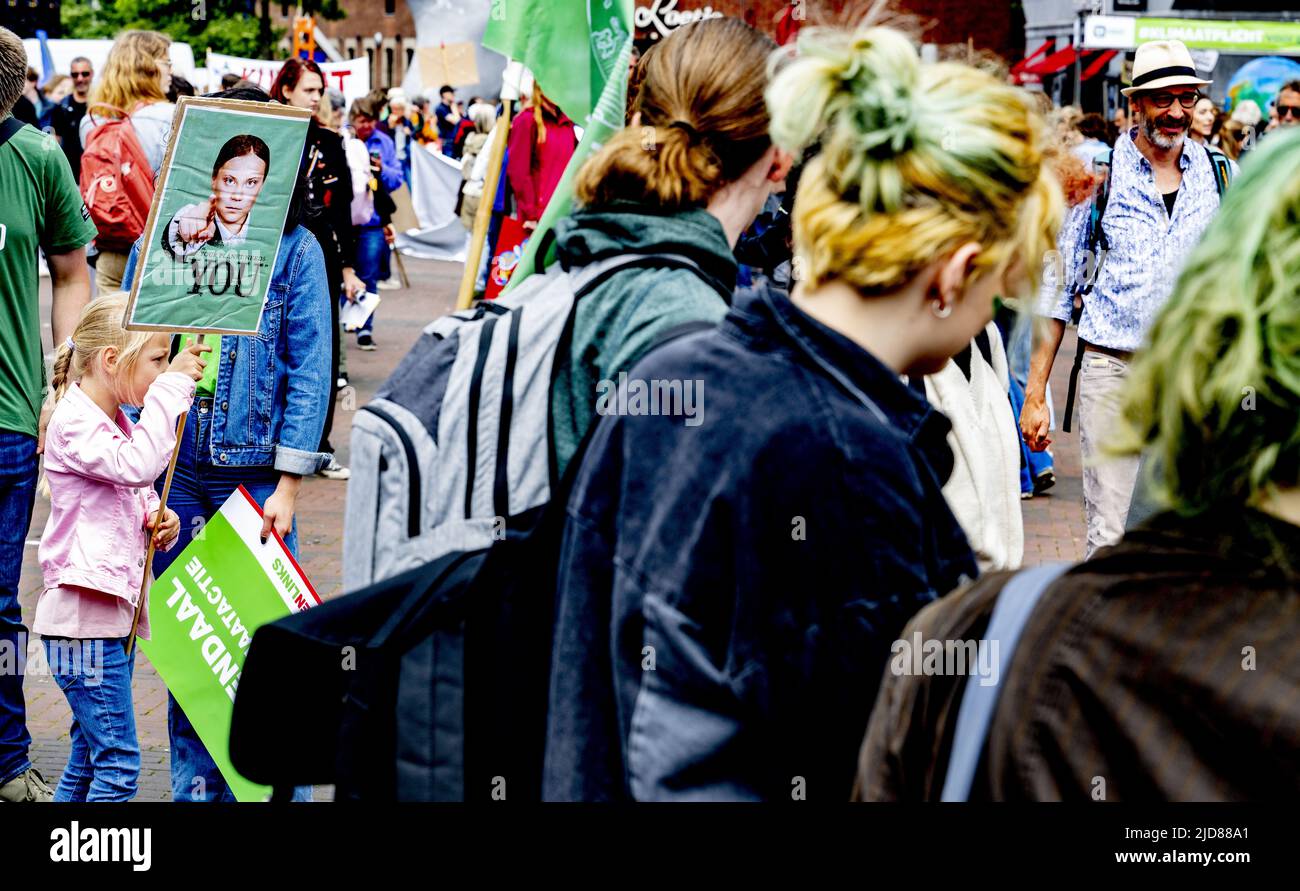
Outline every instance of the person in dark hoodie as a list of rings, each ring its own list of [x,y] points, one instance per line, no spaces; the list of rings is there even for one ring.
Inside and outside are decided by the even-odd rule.
[[[755,78],[776,46],[770,39],[736,19],[720,18],[684,26],[646,53],[641,62],[642,80],[632,124],[615,136],[580,170],[575,195],[582,208],[557,224],[557,253],[565,268],[581,267],[624,254],[674,255],[692,262],[697,268],[633,268],[614,274],[578,302],[569,362],[558,373],[552,397],[552,433],[561,474],[596,416],[597,383],[629,370],[661,336],[684,323],[721,321],[736,282],[737,264],[731,253],[742,232],[751,224],[774,189],[782,187],[791,160],[770,144],[763,78]]]
[[[899,377],[937,371],[992,319],[995,295],[1028,288],[1036,269],[1022,260],[1046,252],[1062,213],[1059,191],[1041,157],[1045,125],[1015,90],[982,71],[958,63],[921,64],[916,46],[895,30],[864,26],[855,31],[804,29],[797,59],[776,75],[767,93],[773,141],[793,157],[817,139],[823,148],[803,169],[792,217],[797,277],[790,297],[771,289],[742,293],[720,327],[672,339],[633,367],[592,437],[570,498],[557,582],[558,603],[544,771],[544,796],[560,800],[849,800],[859,745],[892,640],[916,609],[978,573],[971,549],[940,491],[952,465],[947,421]],[[639,383],[670,386],[653,413],[622,396]]]

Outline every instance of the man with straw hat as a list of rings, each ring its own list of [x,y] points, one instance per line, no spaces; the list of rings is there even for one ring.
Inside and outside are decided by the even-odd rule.
[[[1134,63],[1132,85],[1124,91],[1133,109],[1130,127],[1116,139],[1106,183],[1095,200],[1074,206],[1058,238],[1060,261],[1045,275],[1039,309],[1048,323],[1032,360],[1020,426],[1029,448],[1042,451],[1050,443],[1044,391],[1077,293],[1083,306],[1078,328],[1080,357],[1076,360],[1088,556],[1121,538],[1138,474],[1136,458],[1110,459],[1105,453],[1132,354],[1144,344],[1149,326],[1169,295],[1183,260],[1217,210],[1221,192],[1232,175],[1232,164],[1215,149],[1187,140],[1192,111],[1208,81],[1197,74],[1189,51],[1181,41],[1153,41],[1139,46]]]

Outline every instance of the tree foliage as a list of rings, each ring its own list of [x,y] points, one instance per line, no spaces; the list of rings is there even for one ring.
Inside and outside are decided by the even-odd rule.
[[[65,36],[71,38],[114,38],[127,29],[143,29],[159,31],[176,41],[190,43],[199,59],[206,50],[244,57],[273,58],[278,54],[275,48],[287,31],[282,27],[263,28],[262,15],[267,14],[269,24],[269,3],[265,0],[70,0],[61,5],[61,19]],[[345,16],[337,0],[304,0],[300,4],[305,14],[334,21]]]

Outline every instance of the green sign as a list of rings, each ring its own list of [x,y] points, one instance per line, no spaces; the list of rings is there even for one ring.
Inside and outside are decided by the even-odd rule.
[[[1300,22],[1233,21],[1138,17],[1136,21],[1136,44],[1159,40],[1180,40],[1189,47],[1250,54],[1300,53]]]
[[[149,610],[151,639],[139,643],[184,711],[238,801],[263,801],[271,788],[251,783],[232,768],[229,756],[229,733],[236,690],[253,633],[259,626],[320,603],[316,593],[276,534],[263,543],[259,540],[263,521],[260,509],[241,486],[150,588]]]
[[[179,103],[173,125],[173,136],[158,180],[144,235],[144,245],[132,284],[126,327],[139,330],[225,334],[256,334],[266,299],[299,169],[311,112],[277,104],[184,97]]]

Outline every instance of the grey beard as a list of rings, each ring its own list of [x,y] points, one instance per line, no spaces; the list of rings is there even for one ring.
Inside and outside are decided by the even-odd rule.
[[[1187,135],[1187,129],[1173,138],[1164,136],[1157,128],[1154,119],[1148,118],[1142,118],[1142,131],[1151,143],[1162,149],[1169,150],[1181,146]]]

